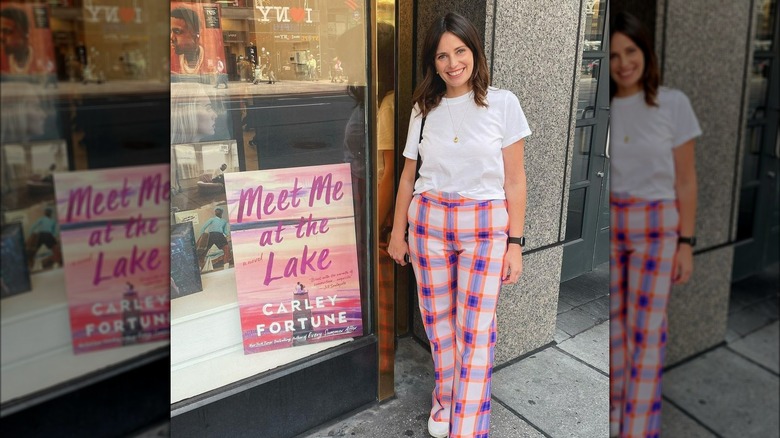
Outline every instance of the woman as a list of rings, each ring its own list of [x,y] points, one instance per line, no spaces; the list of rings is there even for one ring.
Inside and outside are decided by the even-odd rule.
[[[460,15],[449,13],[433,22],[427,32],[421,58],[424,78],[414,94],[415,104],[404,154],[405,161],[399,185],[388,253],[398,264],[405,265],[405,257],[409,256],[417,278],[420,307],[434,362],[436,379],[428,425],[429,433],[435,437],[489,437],[490,383],[496,337],[496,305],[501,284],[514,284],[521,275],[524,216],[526,200],[525,174],[523,160],[524,137],[531,133],[517,98],[509,91],[489,87],[490,77],[481,42],[475,27]],[[422,162],[416,182],[415,173],[418,154]],[[404,236],[408,225],[408,244]]]
[[[171,144],[195,143],[201,141],[205,138],[214,136],[216,131],[217,114],[207,93],[202,85],[197,83],[182,83],[171,83]]]
[[[622,13],[616,17],[610,33],[611,161],[611,215],[612,227],[610,267],[611,271],[610,426],[612,436],[629,437],[651,437],[660,434],[661,378],[666,340],[666,309],[672,283],[686,283],[692,274],[696,200],[696,181],[694,157],[694,139],[702,133],[687,97],[679,91],[659,86],[658,63],[646,32],[635,17]]]

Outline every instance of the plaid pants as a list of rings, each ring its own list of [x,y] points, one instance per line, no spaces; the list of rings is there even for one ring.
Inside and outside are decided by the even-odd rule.
[[[660,435],[661,381],[667,333],[666,310],[670,292],[677,244],[679,217],[675,200],[648,201],[614,193],[610,197],[611,217],[610,296],[610,422],[620,424],[620,437],[653,438]]]
[[[450,437],[488,438],[491,404],[490,388],[496,338],[496,309],[507,242],[508,216],[505,200],[470,200],[455,194],[427,192],[414,197],[409,209],[409,246],[412,265],[417,279],[420,309],[427,336],[430,342],[435,370],[435,386],[432,396],[431,416],[437,421],[450,421]]]

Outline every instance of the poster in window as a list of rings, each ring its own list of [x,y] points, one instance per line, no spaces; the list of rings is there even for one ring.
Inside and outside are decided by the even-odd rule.
[[[196,244],[194,236],[194,231],[193,222],[189,221],[172,225],[171,230],[171,299],[176,298],[198,292],[203,290],[197,257]]]
[[[21,223],[25,247],[25,256],[26,268],[31,274],[61,267],[62,254],[55,206],[54,173],[68,171],[68,164],[66,143],[62,140],[2,145],[1,187],[4,209],[1,220],[5,223]]]
[[[25,4],[21,2],[3,2],[0,6],[0,30],[3,36],[0,46],[0,72],[5,76],[21,77],[34,76],[56,76],[56,67],[50,21],[49,8],[43,4]]]
[[[30,274],[26,263],[24,238],[21,223],[11,223],[2,225],[2,231],[0,235],[0,298],[4,298],[32,290]]]
[[[362,335],[362,320],[350,167],[347,163],[330,165],[230,173],[224,175],[236,267],[235,272],[244,351],[248,354]]]
[[[170,199],[169,165],[152,165],[55,174],[55,187],[65,274],[65,282],[70,318],[73,349],[75,354],[168,339],[170,323],[169,280],[170,276],[168,207]]]
[[[172,145],[171,166],[171,182],[172,186],[171,207],[172,218],[175,224],[191,223],[196,244],[197,275],[204,275],[233,267],[230,227],[227,215],[226,199],[224,177],[226,173],[239,171],[237,144],[235,140],[204,142]],[[176,129],[172,123],[172,131]]]
[[[218,4],[193,4],[181,2],[171,2],[170,36],[171,46],[170,56],[171,64],[172,82],[193,80],[196,76],[201,75],[200,82],[210,83],[210,76],[202,75],[213,75],[216,71],[219,62],[226,63],[222,37],[221,18],[221,10]]]

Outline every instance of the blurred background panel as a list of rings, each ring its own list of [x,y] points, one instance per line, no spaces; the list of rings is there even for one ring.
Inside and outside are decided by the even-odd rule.
[[[19,0],[0,3],[0,87],[2,123],[0,130],[1,186],[0,221],[3,225],[2,298],[2,401],[0,412],[3,430],[19,436],[126,436],[168,419],[169,390],[167,321],[153,342],[128,342],[129,331],[124,331],[125,340],[113,348],[76,354],[72,293],[64,271],[69,259],[55,197],[55,181],[66,173],[77,178],[85,172],[103,169],[169,163],[169,11],[167,3],[153,0],[77,0],[29,1]],[[118,292],[122,302],[135,303],[132,292]],[[133,313],[124,311],[121,322],[126,326]],[[160,307],[167,319],[167,302]]]

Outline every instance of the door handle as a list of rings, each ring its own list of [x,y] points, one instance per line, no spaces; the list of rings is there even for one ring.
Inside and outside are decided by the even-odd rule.
[[[609,111],[610,110],[610,106],[603,106],[598,108],[601,110]]]
[[[767,175],[770,179],[775,179],[776,175],[777,174],[773,171],[769,171],[768,170]]]
[[[598,177],[603,178],[605,175],[606,174],[602,171],[599,171],[596,173]]]
[[[610,128],[608,125],[607,130],[608,128],[606,142],[605,156],[608,160],[610,157]]]

